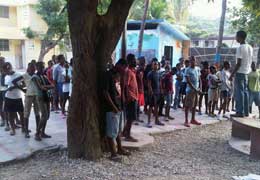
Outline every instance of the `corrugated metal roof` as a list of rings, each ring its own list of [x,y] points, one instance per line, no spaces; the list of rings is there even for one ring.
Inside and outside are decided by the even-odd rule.
[[[161,30],[173,36],[175,39],[180,40],[189,40],[191,39],[177,28],[175,27],[171,24],[165,20],[163,19],[154,19],[152,20],[146,20],[146,24],[145,29],[157,29],[159,25],[160,29]],[[143,21],[137,20],[130,20],[132,21],[128,21],[127,28],[129,30],[139,30],[141,25],[141,22]]]

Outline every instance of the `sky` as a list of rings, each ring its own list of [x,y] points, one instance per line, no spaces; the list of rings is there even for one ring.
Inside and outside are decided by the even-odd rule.
[[[221,15],[222,4],[222,0],[214,0],[214,4],[213,2],[208,3],[208,0],[197,0],[191,5],[190,10],[190,15],[192,16],[203,17],[207,19],[215,19],[220,17]],[[241,7],[241,0],[228,0],[227,8],[237,7]]]

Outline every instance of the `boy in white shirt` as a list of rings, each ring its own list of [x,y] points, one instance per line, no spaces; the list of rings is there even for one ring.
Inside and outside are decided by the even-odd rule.
[[[250,68],[252,62],[253,56],[253,49],[250,45],[245,42],[247,36],[246,32],[242,31],[238,31],[236,35],[237,42],[241,44],[240,45],[237,49],[236,56],[237,61],[234,70],[231,75],[230,79],[231,81],[235,75],[235,82],[234,86],[235,92],[236,110],[236,114],[231,115],[231,116],[236,117],[240,117],[249,116],[249,106],[248,85],[248,73],[249,75],[251,69]]]

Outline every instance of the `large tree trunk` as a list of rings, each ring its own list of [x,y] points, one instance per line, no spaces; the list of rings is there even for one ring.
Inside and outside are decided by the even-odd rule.
[[[67,122],[68,154],[70,158],[86,158],[92,160],[98,159],[102,154],[102,147],[101,149],[103,133],[102,126],[104,121],[102,105],[103,104],[102,99],[103,95],[102,88],[102,75],[106,68],[106,63],[110,58],[112,53],[116,46],[124,27],[124,24],[133,0],[112,0],[106,15],[100,16],[97,13],[98,0],[68,0],[68,6],[69,22],[73,52],[74,61],[73,82],[73,89]]]
[[[127,36],[126,38],[127,34],[127,21],[126,21],[124,29],[122,34],[121,49],[121,58],[126,58],[127,50]]]
[[[222,46],[223,37],[224,31],[225,19],[227,7],[227,0],[222,0],[222,12],[220,22],[219,30],[219,34],[217,48],[216,53],[219,54],[220,52],[220,50]]]
[[[144,12],[141,25],[140,30],[138,44],[138,57],[140,57],[142,52],[143,38],[145,27],[145,23],[147,16],[148,9],[149,5],[149,0],[145,0],[144,11]]]

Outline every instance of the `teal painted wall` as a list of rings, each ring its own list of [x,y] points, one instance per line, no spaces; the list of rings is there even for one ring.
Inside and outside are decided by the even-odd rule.
[[[159,27],[158,29],[154,30],[145,30],[144,36],[143,47],[143,51],[145,52],[145,56],[148,57],[148,62],[151,58],[155,57],[159,59],[159,62],[164,54],[164,46],[173,46],[173,55],[172,60],[173,58],[173,64],[171,65],[175,66],[178,62],[178,60],[182,55],[182,51],[181,47],[177,46],[177,44],[181,45],[182,42],[180,41],[175,40],[174,37],[162,31],[161,32]],[[132,53],[137,54],[138,42],[139,34],[140,30],[129,30],[127,33],[127,51]],[[117,61],[120,58],[121,40],[120,38],[118,45],[117,43],[116,51],[116,55],[115,57]]]

